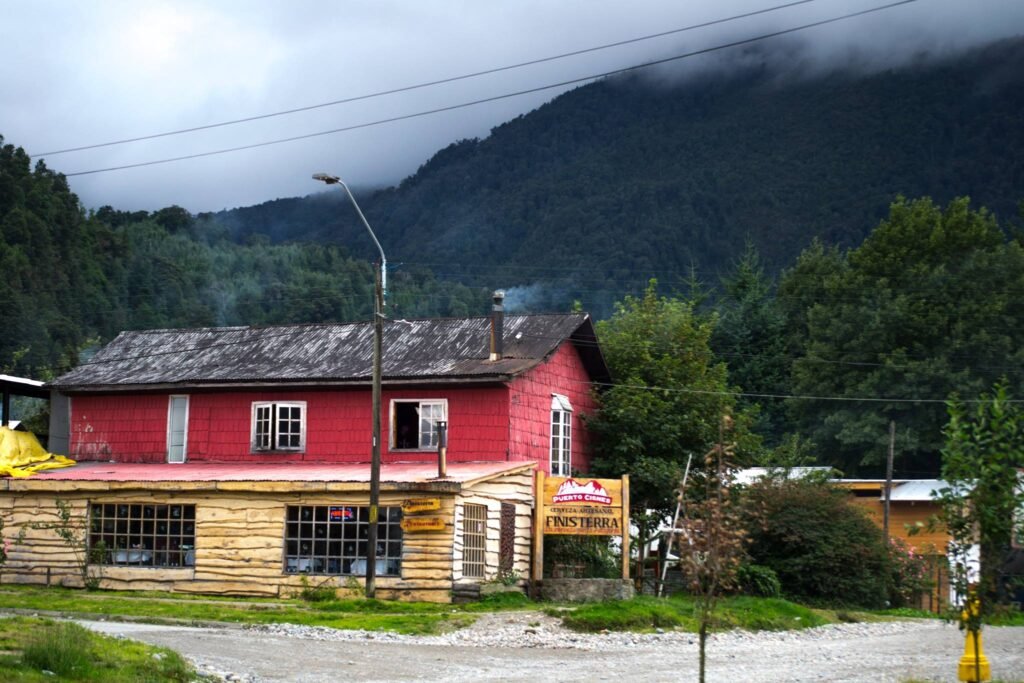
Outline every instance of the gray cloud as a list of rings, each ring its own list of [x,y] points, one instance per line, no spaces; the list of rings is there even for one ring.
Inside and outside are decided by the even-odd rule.
[[[585,0],[497,2],[458,1],[349,3],[245,1],[206,3],[195,0],[76,3],[58,0],[9,0],[0,29],[1,135],[32,153],[171,130],[363,94],[611,42],[765,7],[771,2],[748,0],[648,0],[630,3]],[[72,186],[89,208],[107,204],[126,209],[154,209],[176,203],[193,211],[214,210],[318,191],[308,176],[319,169],[337,173],[356,187],[392,183],[413,171],[435,151],[458,138],[486,135],[491,128],[552,98],[555,90],[444,114],[265,148],[171,164],[70,178]],[[197,153],[347,126],[600,72],[877,5],[884,0],[818,0],[813,3],[726,25],[454,84],[209,131],[47,158],[48,166],[67,173]],[[843,65],[868,70],[903,63],[922,54],[943,55],[1024,31],[1024,4],[1017,0],[920,0],[914,4],[800,34],[784,43],[799,49],[767,50],[794,73],[810,73]],[[762,59],[765,50],[726,52],[655,69],[649,78],[668,83],[708,69],[733,68],[738,61]]]

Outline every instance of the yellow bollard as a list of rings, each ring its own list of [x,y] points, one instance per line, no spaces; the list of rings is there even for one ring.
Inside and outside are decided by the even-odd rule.
[[[964,653],[959,662],[958,671],[958,680],[973,683],[981,683],[991,679],[991,668],[989,662],[982,649],[980,622],[977,633],[967,628]],[[977,616],[979,610],[978,599],[972,596],[969,600],[967,608],[962,614],[963,622],[967,623],[970,616]]]

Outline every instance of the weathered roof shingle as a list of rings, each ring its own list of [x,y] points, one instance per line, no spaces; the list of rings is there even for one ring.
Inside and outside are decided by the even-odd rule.
[[[48,386],[68,391],[155,388],[162,385],[207,386],[275,384],[366,384],[371,379],[373,330],[371,322],[320,324],[262,327],[232,327],[124,332],[81,365],[53,381]],[[607,368],[597,346],[591,319],[585,314],[559,314],[555,315],[508,315],[504,321],[504,351],[502,360],[489,361],[490,317],[386,321],[383,348],[383,378],[386,383],[441,381],[503,381],[540,363],[567,339],[576,344],[591,375],[597,380],[607,378]]]

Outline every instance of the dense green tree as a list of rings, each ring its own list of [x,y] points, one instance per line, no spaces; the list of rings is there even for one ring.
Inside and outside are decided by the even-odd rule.
[[[1018,324],[1024,314],[1024,249],[1015,241],[1007,241],[992,215],[983,209],[973,211],[965,197],[942,209],[928,199],[895,201],[888,216],[860,246],[839,259],[818,247],[785,276],[781,292],[798,296],[816,291],[816,300],[803,311],[806,321],[802,355],[793,364],[793,393],[810,397],[794,400],[791,405],[800,427],[848,474],[882,462],[887,449],[889,420],[897,422],[899,466],[917,476],[937,473],[945,418],[944,401],[952,392],[974,396],[1009,369],[1019,367],[1024,357],[1024,329]],[[832,401],[812,397],[838,397],[846,400]]]
[[[710,342],[716,356],[725,361],[729,370],[729,382],[746,393],[780,396],[788,393],[789,365],[786,344],[786,318],[775,297],[774,284],[766,272],[755,247],[748,243],[744,252],[733,264],[730,271],[722,277],[723,292],[714,306],[719,317]],[[775,446],[780,442],[785,425],[784,403],[779,399],[768,397],[740,398],[739,406],[758,407],[754,429],[765,438],[768,445]]]
[[[641,298],[627,296],[610,319],[598,323],[598,335],[612,375],[613,385],[600,393],[600,410],[586,421],[595,438],[593,470],[596,474],[617,477],[628,472],[631,486],[630,500],[634,517],[641,525],[641,547],[649,532],[674,506],[676,489],[690,455],[695,469],[703,466],[703,455],[716,443],[721,416],[733,412],[733,399],[728,388],[726,366],[715,361],[709,345],[715,319],[696,313],[692,302],[658,295],[652,280]],[[743,419],[735,433],[741,457],[759,445]]]

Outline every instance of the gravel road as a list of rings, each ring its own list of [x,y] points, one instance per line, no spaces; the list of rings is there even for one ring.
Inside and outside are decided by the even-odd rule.
[[[564,630],[555,619],[532,612],[485,614],[472,628],[439,636],[406,636],[288,625],[246,628],[197,628],[109,622],[80,622],[95,630],[172,648],[189,657],[204,672],[217,674],[227,680],[248,682],[405,681],[659,681],[696,679],[697,647],[694,635],[674,632],[640,635],[618,633],[583,635]],[[901,682],[909,678],[955,682],[957,663],[963,649],[963,637],[956,627],[935,620],[864,624],[841,624],[795,632],[763,633],[733,632],[715,635],[709,643],[708,681],[767,683],[799,681]],[[1024,680],[1024,627],[987,627],[983,633],[984,648],[996,679]]]

